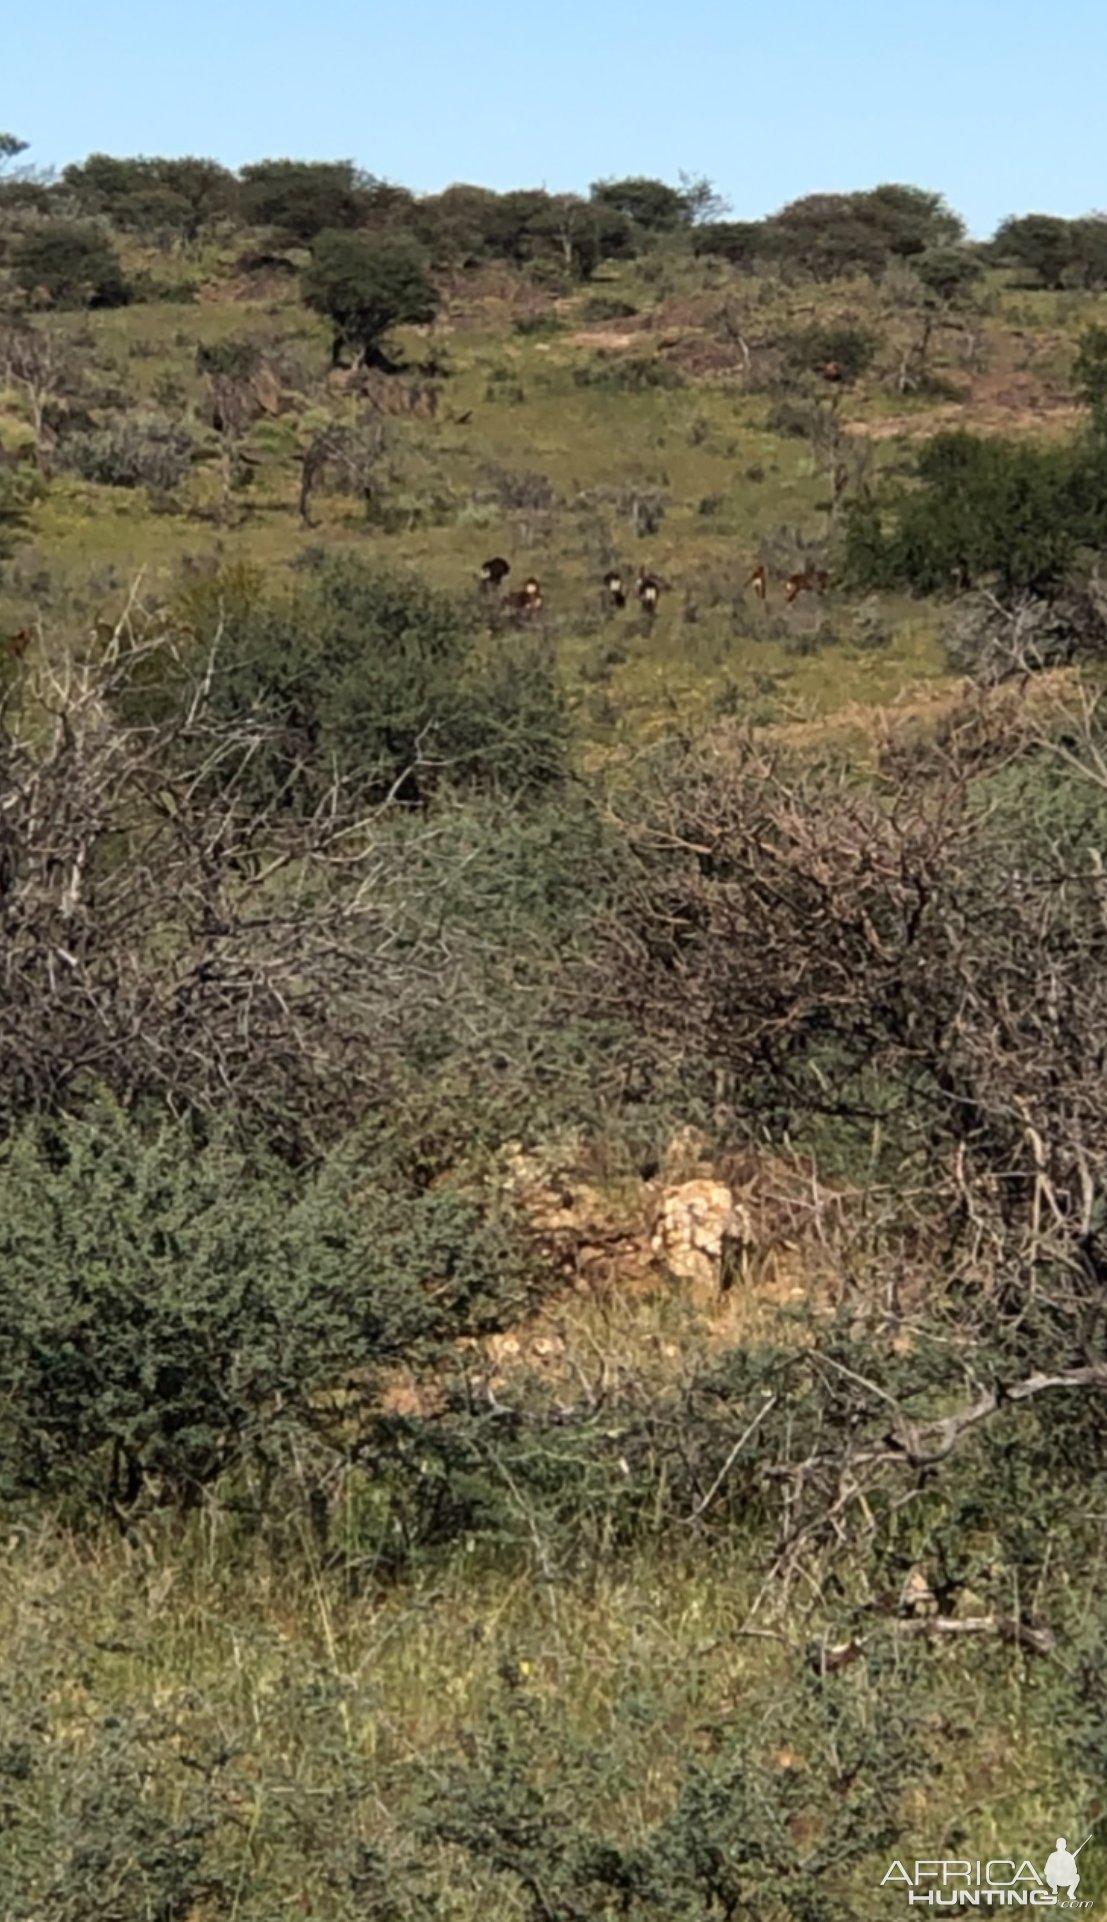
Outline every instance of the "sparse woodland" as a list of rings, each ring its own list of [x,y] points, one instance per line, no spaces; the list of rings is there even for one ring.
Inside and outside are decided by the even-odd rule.
[[[978,243],[939,196],[906,186],[806,198],[757,223],[733,221],[707,181],[607,180],[581,196],[457,186],[423,198],[343,164],[91,158],[54,177],[0,137],[0,1437],[0,1919],[4,1922],[470,1922],[863,1922],[892,1857],[1042,1858],[1056,1831],[1086,1836],[1081,1897],[1107,1885],[1107,220],[1018,215]],[[725,1196],[726,1221],[684,1268],[657,1225],[689,1194]]]

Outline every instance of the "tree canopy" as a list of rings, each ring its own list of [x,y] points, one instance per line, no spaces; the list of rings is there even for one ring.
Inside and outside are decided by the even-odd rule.
[[[303,297],[308,306],[328,317],[334,328],[335,359],[344,346],[365,358],[381,358],[383,337],[397,324],[426,324],[433,320],[439,304],[425,251],[412,236],[357,234],[326,230],[317,237],[303,283]]]

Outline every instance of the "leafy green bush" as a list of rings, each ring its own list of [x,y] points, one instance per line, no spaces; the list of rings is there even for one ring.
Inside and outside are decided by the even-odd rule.
[[[528,338],[548,338],[556,336],[565,330],[565,322],[554,312],[540,312],[533,314],[524,314],[516,317],[512,324],[512,330],[518,336]]]
[[[939,435],[919,451],[915,489],[885,488],[846,506],[844,572],[859,587],[906,586],[925,594],[994,580],[1002,591],[1050,591],[1064,578],[1081,547],[1097,548],[1107,541],[1107,449],[1084,440],[1058,446],[1021,444],[959,432]]]
[[[892,259],[910,259],[932,249],[958,243],[964,234],[963,223],[938,194],[909,185],[889,183],[861,193],[812,193],[788,204],[766,223],[775,257],[799,266],[818,279],[831,279],[850,270],[878,276]]]
[[[33,297],[43,292],[56,307],[111,307],[125,304],[131,296],[116,251],[102,229],[90,223],[52,219],[39,222],[29,228],[14,248],[12,262],[17,284]]]
[[[282,796],[286,804],[315,807],[337,778],[352,805],[365,804],[393,792],[411,801],[427,795],[438,784],[502,786],[511,791],[536,790],[562,779],[568,743],[567,720],[547,651],[517,642],[489,663],[479,659],[474,612],[410,578],[380,572],[354,560],[340,560],[322,569],[288,600],[267,602],[229,626],[212,696],[214,713],[225,718],[246,717],[259,731],[258,749],[243,781],[268,798]]]
[[[612,1915],[639,1922],[667,1914],[688,1922],[848,1922],[859,1913],[853,1878],[860,1864],[879,1860],[901,1834],[900,1799],[925,1767],[925,1685],[918,1662],[903,1661],[894,1693],[880,1670],[853,1686],[795,1673],[763,1694],[741,1734],[718,1725],[700,1754],[680,1753],[670,1805],[628,1828],[616,1814],[637,1771],[604,1744],[581,1741],[564,1714],[546,1707],[516,1672],[514,1687],[471,1734],[466,1760],[430,1774],[419,1826],[428,1837],[448,1844],[491,1877],[491,1912],[517,1914],[526,1922],[585,1922]],[[620,1706],[619,1721],[649,1735],[662,1729],[662,1715],[647,1682]],[[779,1757],[783,1736],[803,1761],[783,1767]]]
[[[5,1915],[17,1922],[48,1915],[52,1922],[187,1922],[207,1900],[231,1898],[231,1887],[207,1859],[209,1842],[223,1817],[210,1769],[191,1773],[181,1768],[171,1717],[153,1711],[92,1715],[75,1737],[73,1716],[59,1710],[60,1687],[49,1708],[28,1704],[22,1721],[0,1701],[0,1867],[5,1893]]]
[[[187,1506],[227,1470],[275,1463],[290,1432],[342,1428],[387,1364],[425,1358],[451,1336],[494,1325],[505,1311],[519,1312],[528,1297],[528,1267],[508,1231],[445,1188],[427,1194],[405,1186],[393,1162],[368,1171],[349,1155],[298,1179],[263,1154],[238,1147],[224,1125],[200,1139],[186,1123],[163,1118],[149,1126],[106,1104],[83,1118],[27,1126],[0,1144],[0,1487],[6,1496],[66,1497],[78,1513],[90,1507],[130,1508],[139,1499]]]

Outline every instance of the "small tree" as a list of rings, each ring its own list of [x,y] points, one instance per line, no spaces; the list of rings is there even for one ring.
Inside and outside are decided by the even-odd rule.
[[[106,307],[126,304],[130,295],[118,256],[108,237],[95,225],[65,220],[46,220],[30,228],[14,250],[13,265],[17,284],[30,296],[45,294],[51,304],[58,307]]]
[[[329,319],[334,329],[333,363],[339,365],[344,348],[353,351],[359,360],[387,368],[393,366],[383,348],[384,336],[397,324],[427,324],[435,318],[439,297],[430,276],[427,255],[417,242],[405,235],[353,235],[332,230],[319,236],[301,286],[306,304]]]

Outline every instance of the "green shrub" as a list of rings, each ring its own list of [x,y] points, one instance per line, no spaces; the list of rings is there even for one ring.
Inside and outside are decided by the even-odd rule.
[[[257,343],[247,338],[232,338],[209,344],[200,344],[196,351],[195,364],[197,373],[234,380],[247,380],[259,370],[263,354]]]
[[[27,1126],[0,1145],[0,1486],[6,1496],[66,1497],[76,1512],[102,1506],[130,1508],[139,1499],[187,1506],[227,1470],[275,1464],[288,1434],[347,1424],[383,1366],[425,1358],[451,1336],[493,1325],[507,1307],[517,1313],[527,1299],[527,1268],[508,1232],[447,1189],[424,1193],[408,1188],[391,1162],[372,1173],[349,1156],[298,1179],[259,1151],[244,1151],[222,1125],[201,1139],[183,1122],[164,1119],[149,1127],[106,1104],[86,1117]],[[341,1417],[320,1398],[343,1389]]]
[[[709,222],[694,230],[692,236],[692,251],[698,257],[719,258],[742,270],[751,271],[760,257],[771,257],[773,249],[771,233],[767,222]]]
[[[999,263],[1016,267],[1030,276],[1030,284],[1057,290],[1067,286],[1101,289],[1107,282],[1107,221],[1100,215],[1070,220],[1041,213],[1008,218],[1000,225],[989,247],[993,256]]]
[[[786,356],[788,365],[796,372],[818,372],[831,364],[838,369],[841,379],[849,384],[855,381],[871,364],[877,344],[873,335],[865,330],[847,325],[813,326],[787,341]]]
[[[517,316],[512,323],[513,332],[520,337],[550,338],[564,332],[564,323],[556,313],[538,313]]]
[[[582,309],[582,318],[589,322],[601,322],[635,318],[639,311],[636,304],[625,299],[606,295],[593,294],[585,302]]]
[[[59,1686],[48,1705],[25,1702],[22,1720],[0,1700],[0,1873],[5,1893],[5,1916],[16,1922],[49,1915],[51,1922],[185,1922],[211,1899],[231,1900],[231,1887],[205,1857],[223,1817],[210,1766],[201,1772],[183,1769],[172,1717],[157,1712],[89,1713],[78,1718],[60,1707],[65,1687]]]
[[[918,485],[912,490],[887,487],[846,505],[844,572],[859,587],[906,586],[923,593],[970,587],[992,579],[1005,592],[1052,590],[1065,577],[1081,546],[1096,548],[1107,539],[1107,451],[1099,444],[1081,441],[1055,446],[1021,444],[959,432],[939,435],[921,450],[917,463]]]
[[[677,367],[655,355],[608,353],[600,352],[589,362],[573,371],[573,381],[579,388],[598,387],[618,391],[641,392],[659,389],[674,389],[684,386],[684,378]]]
[[[246,717],[259,732],[258,750],[244,779],[258,793],[297,806],[315,807],[337,778],[350,805],[362,805],[394,792],[409,800],[426,797],[437,784],[491,785],[522,792],[557,782],[564,772],[568,741],[567,719],[547,654],[515,643],[488,666],[477,657],[474,612],[413,580],[343,559],[323,568],[287,601],[266,602],[229,624],[212,696],[214,713],[221,718]]]
[[[63,445],[64,465],[84,479],[104,485],[124,488],[149,487],[168,494],[181,485],[190,473],[196,450],[191,437],[181,425],[167,421],[124,419],[107,428],[67,436]]]

